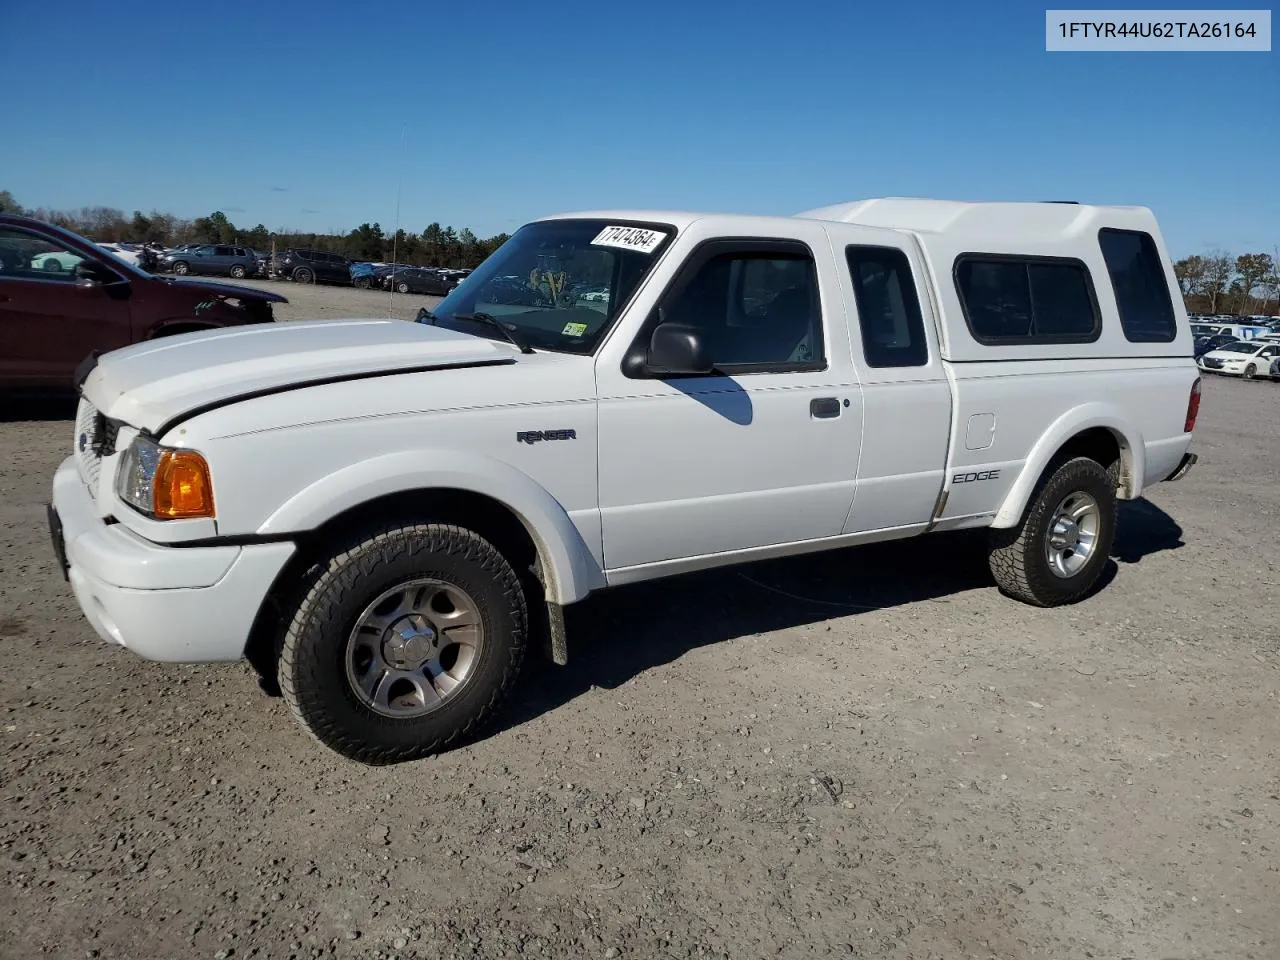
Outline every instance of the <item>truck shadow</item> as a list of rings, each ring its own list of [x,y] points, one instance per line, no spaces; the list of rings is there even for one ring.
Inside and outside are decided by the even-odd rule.
[[[1175,520],[1157,505],[1144,498],[1133,501],[1124,501],[1119,504],[1119,519],[1116,538],[1110,555],[1119,563],[1136,564],[1148,555],[1168,550],[1176,550],[1185,546],[1182,536],[1183,530]]]
[[[30,393],[10,393],[0,392],[0,422],[74,420],[77,411],[78,397],[74,392]]]
[[[946,603],[948,597],[970,590],[995,588],[985,555],[985,533],[979,531],[936,535],[925,551],[913,540],[889,542],[687,575],[605,591],[565,610],[570,662],[559,668],[531,650],[524,675],[507,707],[490,730],[514,728],[560,706],[595,687],[612,689],[648,670],[675,661],[693,649],[750,635],[822,623],[828,620],[919,602]],[[1181,527],[1159,507],[1145,500],[1120,504],[1120,521],[1112,555],[1091,595],[1106,588],[1118,575],[1117,563],[1132,564],[1153,553],[1183,547]]]

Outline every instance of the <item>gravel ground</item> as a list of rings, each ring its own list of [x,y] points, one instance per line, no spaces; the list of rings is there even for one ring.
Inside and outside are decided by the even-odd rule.
[[[52,470],[70,447],[69,411],[50,404],[14,411],[0,426],[0,833],[0,957],[496,957],[1233,958],[1280,957],[1280,636],[1276,619],[1280,509],[1280,385],[1208,379],[1197,445],[1203,462],[1186,478],[1125,509],[1106,589],[1071,609],[1035,610],[1002,598],[993,587],[975,537],[958,534],[704,574],[602,594],[569,611],[570,666],[531,662],[510,709],[478,740],[435,759],[386,769],[346,763],[313,743],[243,665],[178,667],[147,663],[96,641],[55,568],[41,512]],[[281,316],[368,314],[377,293],[309,290]],[[395,314],[411,316],[426,298],[404,297]]]
[[[289,281],[244,280],[233,282],[279,293],[289,299],[289,304],[276,304],[274,313],[278,320],[290,320],[392,317],[411,321],[423,305],[431,309],[442,298],[422,295],[363,290],[350,287],[302,285]]]

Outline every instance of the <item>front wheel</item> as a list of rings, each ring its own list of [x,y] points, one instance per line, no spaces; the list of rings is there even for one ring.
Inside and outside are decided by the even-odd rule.
[[[1248,364],[1243,371],[1243,378],[1246,380],[1253,380],[1256,376],[1257,370],[1256,365],[1252,364]]]
[[[409,285],[405,282],[399,282],[396,287],[397,292],[404,294],[409,293],[410,289]]]
[[[1008,595],[1032,605],[1046,607],[1074,602],[1084,597],[1097,582],[1113,545],[1117,517],[1115,476],[1091,458],[1075,458],[1063,464],[1041,482],[1018,527],[990,531],[989,566],[999,588]]]
[[[311,270],[304,268],[299,268],[293,272],[293,280],[300,283],[309,284],[314,282],[314,275]]]
[[[189,273],[189,266],[186,262],[178,261],[173,264],[172,270],[176,275],[185,275]]]
[[[524,591],[511,565],[493,545],[472,531],[446,524],[386,525],[360,536],[325,559],[285,633],[279,660],[280,690],[300,721],[316,739],[340,754],[365,764],[384,764],[420,758],[448,748],[491,716],[517,677],[524,655],[528,625]]]

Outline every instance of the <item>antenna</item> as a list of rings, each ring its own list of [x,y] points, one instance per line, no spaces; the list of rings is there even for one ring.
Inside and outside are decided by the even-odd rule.
[[[401,199],[404,175],[404,169],[407,162],[407,122],[402,125],[402,148],[400,172],[397,185],[395,207],[395,219],[392,250],[392,278],[398,262],[398,235],[400,231],[400,217]],[[392,318],[395,290],[395,285],[392,281],[389,285],[388,319]]]

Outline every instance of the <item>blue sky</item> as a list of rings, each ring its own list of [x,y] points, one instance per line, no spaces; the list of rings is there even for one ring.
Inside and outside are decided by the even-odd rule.
[[[1175,257],[1220,245],[1237,252],[1280,246],[1280,126],[1275,121],[1280,53],[1045,53],[1043,5],[796,3],[647,2],[467,3],[204,3],[186,8],[61,0],[56,4],[0,3],[0,54],[8,77],[0,183],[27,206],[157,208],[193,218],[221,208],[237,224],[345,231],[364,221],[397,224],[416,232],[433,220],[489,235],[550,212],[605,206],[688,208],[783,214],[863,196],[902,195],[974,199],[1057,199],[1150,205],[1156,212]]]

